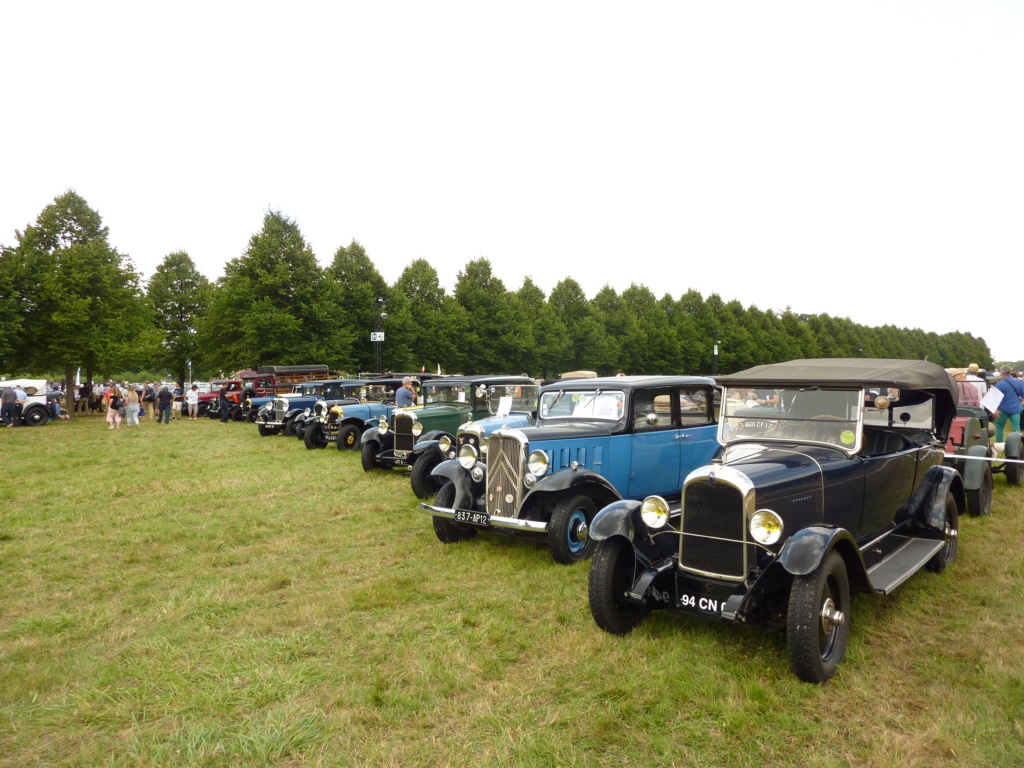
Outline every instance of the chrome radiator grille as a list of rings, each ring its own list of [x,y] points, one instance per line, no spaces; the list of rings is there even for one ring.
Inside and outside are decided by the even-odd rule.
[[[412,428],[415,421],[414,417],[408,414],[395,412],[394,417],[394,451],[396,455],[405,455],[411,452],[415,442],[415,438],[412,432]]]
[[[700,480],[691,483],[685,488],[681,523],[680,564],[682,569],[700,574],[738,580],[745,578],[747,567],[747,549],[743,497],[738,489],[726,483]]]
[[[488,514],[515,518],[524,490],[523,478],[526,472],[526,443],[514,437],[504,436],[496,433],[487,440],[487,471],[486,488],[487,502],[486,506]]]

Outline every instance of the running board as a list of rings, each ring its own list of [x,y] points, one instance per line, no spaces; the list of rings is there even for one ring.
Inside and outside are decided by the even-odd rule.
[[[946,541],[933,539],[911,539],[867,571],[873,589],[878,593],[887,595],[925,565],[930,558],[943,549]]]

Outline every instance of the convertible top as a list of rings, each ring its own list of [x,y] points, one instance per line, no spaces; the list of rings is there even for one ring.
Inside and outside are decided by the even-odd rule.
[[[947,392],[955,404],[957,395],[956,386],[949,374],[939,365],[927,361],[886,359],[838,358],[796,360],[780,363],[757,366],[728,376],[718,377],[719,383],[727,386],[738,385],[771,384],[779,386],[794,385],[848,385],[883,386],[904,389],[915,389]]]

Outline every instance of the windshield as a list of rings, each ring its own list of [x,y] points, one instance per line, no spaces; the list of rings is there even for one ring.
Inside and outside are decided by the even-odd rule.
[[[863,389],[844,390],[804,387],[800,388],[728,388],[725,392],[719,440],[724,444],[739,440],[779,440],[824,443],[834,445],[847,451],[859,449],[864,397]]]
[[[596,390],[550,390],[541,394],[539,405],[539,417],[546,420],[567,419],[620,421],[624,418],[626,400],[624,392],[620,390]]]
[[[472,403],[472,398],[470,394],[470,388],[468,384],[454,385],[424,384],[421,390],[424,404],[457,403]]]
[[[514,412],[523,413],[531,413],[537,409],[537,399],[540,387],[535,385],[493,385],[488,388],[488,407],[491,414],[496,416],[499,412],[506,414]]]

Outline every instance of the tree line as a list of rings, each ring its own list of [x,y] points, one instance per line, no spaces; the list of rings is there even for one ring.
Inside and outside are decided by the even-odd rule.
[[[321,267],[296,223],[279,212],[268,212],[242,255],[227,262],[224,275],[213,283],[200,273],[186,251],[169,253],[146,282],[127,255],[116,252],[98,213],[77,193],[69,191],[53,200],[24,231],[16,231],[16,245],[0,247],[0,371],[21,373],[62,371],[69,382],[79,366],[89,376],[142,368],[164,370],[178,380],[206,378],[253,366],[321,363],[351,375],[375,370],[375,351],[370,331],[384,331],[380,367],[389,371],[436,370],[469,374],[525,372],[546,379],[568,370],[593,370],[601,374],[685,373],[692,374],[729,373],[755,365],[798,358],[859,357],[927,359],[947,367],[964,367],[972,361],[991,369],[993,361],[985,340],[963,332],[939,334],[889,325],[868,327],[843,318],[761,309],[690,290],[676,297],[634,284],[620,293],[607,285],[590,299],[572,277],[561,280],[547,296],[528,276],[517,290],[508,289],[484,257],[467,262],[450,294],[440,286],[436,270],[425,259],[412,260],[392,286],[384,280],[358,241],[337,249],[329,266]]]

